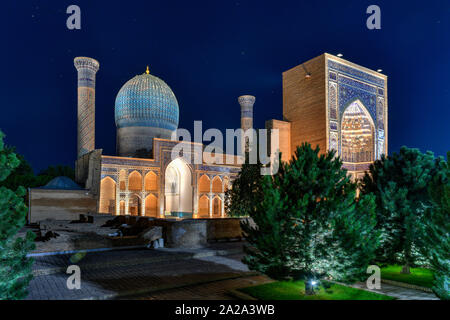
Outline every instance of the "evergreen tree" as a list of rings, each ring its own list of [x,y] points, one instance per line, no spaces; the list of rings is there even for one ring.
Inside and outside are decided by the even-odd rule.
[[[427,189],[430,182],[439,170],[438,165],[439,160],[435,159],[433,152],[422,153],[417,149],[402,147],[399,152],[387,157],[383,155],[381,159],[376,161],[370,167],[369,172],[364,177],[361,183],[362,194],[372,193],[376,196],[377,212],[377,229],[381,231],[381,244],[376,256],[380,262],[393,263],[399,263],[403,265],[402,273],[410,273],[410,267],[419,262],[424,262],[423,255],[419,253],[420,230],[426,210],[432,205]]]
[[[0,299],[20,299],[25,297],[27,293],[27,286],[32,277],[31,271],[32,259],[27,258],[25,254],[34,249],[34,233],[28,232],[25,238],[20,238],[16,237],[17,232],[25,225],[26,219],[26,207],[23,200],[25,189],[20,186],[15,192],[1,185],[0,190]],[[14,153],[9,149],[4,149],[3,134],[0,130],[0,181],[5,180],[15,168],[19,166],[20,162]]]
[[[245,249],[246,255],[243,260],[251,269],[259,271],[275,279],[305,279],[305,292],[311,295],[314,291],[309,280],[328,275],[339,280],[348,280],[358,277],[365,272],[369,261],[373,259],[373,254],[377,244],[377,233],[372,232],[375,226],[374,201],[372,196],[363,197],[358,204],[355,198],[356,185],[350,181],[346,170],[342,168],[342,163],[335,155],[334,151],[320,155],[318,146],[314,151],[308,143],[297,148],[293,158],[289,163],[281,162],[277,175],[264,177],[262,187],[263,199],[251,206],[250,215],[256,225],[244,221],[242,228],[249,244]]]
[[[47,181],[44,184],[44,185],[50,181],[54,178],[61,176],[64,176],[69,178],[73,180],[75,179],[75,171],[72,167],[64,165],[57,165],[55,166],[50,166],[47,168],[39,172],[38,177],[42,177],[43,181]]]
[[[17,167],[13,169],[6,179],[0,182],[0,185],[12,190],[16,190],[21,186],[25,188],[37,188],[45,185],[54,178],[60,176],[66,176],[73,180],[75,177],[75,172],[73,168],[69,166],[58,165],[56,166],[50,166],[44,170],[40,171],[38,175],[35,174],[31,166],[24,157],[16,152],[14,147],[9,146],[5,146],[5,152],[15,154],[20,163]]]
[[[245,161],[242,166],[237,178],[232,182],[232,186],[225,194],[225,206],[227,215],[237,217],[249,216],[251,211],[253,211],[255,204],[262,201],[262,187],[261,189],[262,179],[261,170],[262,166],[259,162],[252,164],[249,163],[249,153],[245,152]]]
[[[435,279],[433,289],[436,294],[442,299],[450,300],[450,294],[449,290],[450,282],[450,185],[450,151],[447,154],[447,162],[443,161],[440,162],[441,168],[439,174],[435,175],[430,185],[429,190],[433,205],[426,213],[423,225],[422,244],[421,248],[424,255],[428,257],[431,266],[434,273]]]
[[[17,190],[18,187],[21,186],[28,188],[29,187],[31,188],[40,186],[37,178],[33,171],[32,167],[30,165],[25,159],[22,155],[16,153],[14,147],[5,146],[5,153],[12,153],[16,154],[16,156],[20,163],[16,168],[14,168],[7,178],[2,181],[0,181],[0,185],[12,190]]]

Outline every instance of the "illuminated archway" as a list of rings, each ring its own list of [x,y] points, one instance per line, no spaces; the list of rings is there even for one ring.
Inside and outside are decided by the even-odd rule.
[[[371,162],[375,160],[375,143],[374,124],[372,119],[367,110],[361,102],[358,100],[349,105],[345,110],[342,116],[341,123],[341,159],[345,162],[354,163]]]
[[[201,176],[198,182],[198,192],[201,193],[209,193],[210,191],[210,178],[206,175],[205,174]]]
[[[157,191],[157,176],[154,172],[150,171],[152,172],[147,173],[144,180],[145,186],[145,191]]]
[[[222,193],[222,180],[219,176],[215,176],[212,181],[212,192],[215,193]]]
[[[145,198],[145,216],[153,217],[157,217],[157,198],[155,195],[151,194]]]
[[[141,191],[142,189],[142,177],[140,173],[136,171],[134,171],[129,175],[128,182],[128,190],[133,191]]]
[[[141,214],[141,200],[139,196],[135,194],[131,194],[133,195],[130,195],[128,209],[128,213],[133,216],[140,216]]]
[[[192,176],[191,171],[185,161],[181,158],[177,158],[168,165],[165,171],[165,212],[192,213]]]
[[[209,200],[208,196],[204,195],[200,197],[199,202],[199,216],[200,218],[204,218],[209,217]]]
[[[116,183],[113,179],[109,177],[105,177],[105,178],[101,180],[100,190],[99,211],[101,213],[115,214],[116,187]]]

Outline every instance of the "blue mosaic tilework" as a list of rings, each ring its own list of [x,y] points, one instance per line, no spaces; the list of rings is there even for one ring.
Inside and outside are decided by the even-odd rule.
[[[376,94],[377,89],[374,86],[368,85],[360,81],[354,80],[345,76],[339,76],[339,83],[345,84],[362,90],[366,91],[370,93]]]
[[[338,71],[343,74],[349,75],[350,77],[358,79],[366,82],[372,84],[379,86],[383,88],[384,88],[384,79],[376,77],[372,75],[356,69],[339,63],[331,60],[328,60],[328,67],[331,69]]]
[[[101,174],[101,180],[102,180],[106,177],[110,177],[112,179],[117,183],[118,182],[117,180],[117,176],[112,174]]]
[[[155,161],[146,161],[137,159],[123,158],[118,158],[102,157],[102,166],[105,165],[111,164],[112,165],[121,165],[136,166],[155,167],[159,167],[159,164]]]
[[[216,166],[212,166],[200,165],[198,168],[198,170],[206,171],[221,172],[237,173],[241,170],[240,169],[239,167],[228,167]]]
[[[333,130],[339,130],[340,122],[344,111],[353,101],[360,100],[367,109],[375,125],[378,134],[376,137],[376,147],[377,151],[383,149],[385,144],[385,139],[384,134],[380,135],[379,130],[384,133],[384,113],[385,86],[383,78],[379,78],[360,70],[344,65],[332,60],[328,60],[329,86],[329,96],[328,96],[330,112],[330,119],[334,119],[334,115],[333,106],[336,105],[334,92],[331,87],[334,79],[337,78],[338,90],[338,112],[339,114],[338,123],[330,122],[330,129],[329,146],[335,145],[337,137],[332,134]],[[338,145],[339,153],[341,145],[339,141]]]
[[[123,127],[138,126],[153,127],[174,130],[178,127],[179,117],[179,108],[177,100],[174,94],[168,85],[162,80],[150,74],[143,74],[134,77],[130,80],[122,87],[117,95],[115,105],[115,116],[116,126],[119,128]]]
[[[338,129],[338,125],[336,121],[330,121],[330,129],[333,130],[337,131]]]
[[[340,84],[339,87],[339,105],[340,117],[343,113],[345,111],[346,107],[356,100],[359,99],[364,105],[368,110],[375,123],[376,115],[376,95],[368,92],[348,85]]]

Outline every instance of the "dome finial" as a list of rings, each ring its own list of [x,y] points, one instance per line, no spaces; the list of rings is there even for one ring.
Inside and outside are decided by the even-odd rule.
[[[151,73],[149,71],[149,67],[147,64],[146,70],[146,74],[147,74]]]

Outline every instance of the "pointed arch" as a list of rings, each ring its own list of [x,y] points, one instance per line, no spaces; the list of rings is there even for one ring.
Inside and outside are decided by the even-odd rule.
[[[375,160],[375,128],[373,120],[366,107],[362,104],[360,100],[354,100],[344,111],[341,120],[341,137],[340,141],[341,145],[341,150],[340,154],[341,158],[344,162],[358,163],[363,162],[371,162]]]
[[[102,213],[114,214],[115,212],[116,189],[116,182],[110,177],[106,177],[101,180],[100,189],[99,212]]]
[[[152,171],[149,171],[145,176],[144,182],[145,186],[145,191],[157,191],[158,189],[157,175]]]
[[[200,197],[199,202],[199,217],[201,218],[205,218],[209,217],[209,200],[208,196],[204,195]]]
[[[198,192],[201,193],[209,193],[210,191],[210,178],[205,174],[203,174],[200,178],[198,182]]]
[[[145,199],[145,216],[152,217],[157,217],[157,204],[158,200],[156,196],[153,194],[149,194]]]
[[[212,181],[212,192],[215,193],[222,193],[222,180],[219,176],[215,176]]]
[[[139,195],[132,193],[129,198],[128,213],[133,216],[141,216],[141,205],[142,201]]]
[[[169,163],[165,170],[165,183],[165,211],[173,213],[192,213],[193,201],[192,170],[186,161],[182,158],[176,158]]]
[[[128,190],[133,191],[141,191],[142,189],[142,178],[141,174],[137,171],[132,171],[134,172],[131,172],[128,178]]]

